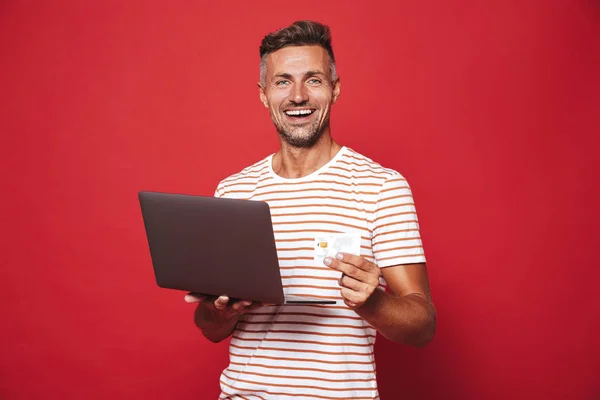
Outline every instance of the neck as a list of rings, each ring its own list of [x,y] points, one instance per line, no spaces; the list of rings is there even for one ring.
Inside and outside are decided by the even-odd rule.
[[[274,172],[278,175],[284,178],[300,178],[308,175],[314,172],[329,162],[338,152],[342,147],[333,140],[328,133],[323,135],[319,141],[309,148],[300,148],[292,146],[281,140],[280,145],[280,150],[273,156],[272,165]]]

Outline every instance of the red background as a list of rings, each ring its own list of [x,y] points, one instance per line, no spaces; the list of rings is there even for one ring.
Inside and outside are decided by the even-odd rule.
[[[276,150],[276,134],[257,94],[258,46],[264,34],[302,18],[317,19],[331,25],[342,86],[340,101],[333,108],[332,134],[340,142],[406,175],[414,190],[438,315],[438,334],[427,349],[414,350],[380,340],[376,350],[382,399],[504,399],[508,398],[597,399],[600,395],[600,346],[598,285],[600,205],[598,145],[600,122],[600,3],[591,0],[535,1],[314,2],[71,1],[4,1],[0,5],[0,113],[2,178],[0,304],[0,399],[47,399],[51,398],[126,399],[216,398],[219,372],[227,362],[226,344],[212,345],[202,338],[192,323],[192,306],[184,303],[182,294],[156,288],[136,196],[139,189],[211,194],[219,180]]]

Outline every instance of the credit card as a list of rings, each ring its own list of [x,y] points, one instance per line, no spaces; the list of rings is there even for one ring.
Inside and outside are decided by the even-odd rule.
[[[347,253],[359,256],[360,252],[361,238],[359,233],[338,233],[336,234],[326,234],[315,237],[314,248],[315,251],[314,256],[315,261],[322,263],[324,258],[329,257],[334,257],[339,252]]]

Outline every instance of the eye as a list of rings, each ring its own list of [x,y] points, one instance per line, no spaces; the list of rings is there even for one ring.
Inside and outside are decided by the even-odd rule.
[[[311,84],[320,84],[321,82],[321,80],[317,78],[312,78],[308,80],[308,83]]]
[[[290,82],[286,80],[280,80],[275,83],[276,85],[277,86],[281,86],[286,85]]]

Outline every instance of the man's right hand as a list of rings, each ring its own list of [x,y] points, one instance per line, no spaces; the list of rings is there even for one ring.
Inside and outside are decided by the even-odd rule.
[[[262,303],[245,300],[241,300],[232,302],[228,296],[216,296],[190,293],[185,296],[185,301],[189,303],[198,303],[194,315],[194,321],[208,339],[214,342],[218,342],[228,337],[232,332],[240,316],[245,313],[264,306]]]
[[[225,322],[238,317],[244,313],[263,306],[263,304],[246,300],[235,301],[230,303],[230,298],[224,295],[218,296],[205,295],[194,293],[190,293],[185,296],[185,301],[189,303],[198,303],[197,311],[208,312],[206,316],[214,323]]]

